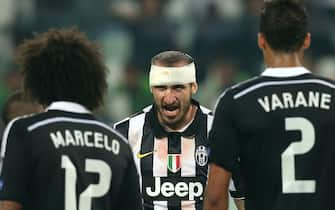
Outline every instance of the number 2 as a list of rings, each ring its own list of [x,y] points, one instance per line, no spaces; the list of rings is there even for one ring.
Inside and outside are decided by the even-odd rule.
[[[315,130],[313,124],[308,120],[304,118],[294,117],[289,118],[285,118],[285,127],[286,131],[299,130],[301,133],[301,138],[299,142],[294,142],[289,145],[286,150],[282,153],[281,157],[282,165],[281,163],[282,169],[282,193],[315,193],[316,184],[316,180],[297,180],[295,177],[295,155],[301,155],[306,153],[310,151],[314,145],[315,141]]]
[[[101,160],[93,159],[85,159],[85,172],[98,173],[99,175],[99,183],[95,184],[90,184],[79,196],[79,208],[77,208],[76,181],[77,183],[77,171],[74,165],[68,156],[62,155],[61,165],[65,170],[65,210],[90,210],[91,208],[92,198],[97,197],[101,197],[105,195],[109,191],[111,182],[112,175],[112,171],[109,165],[105,162]]]

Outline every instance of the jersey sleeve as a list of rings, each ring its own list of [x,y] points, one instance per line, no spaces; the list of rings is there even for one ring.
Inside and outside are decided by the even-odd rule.
[[[129,147],[129,165],[126,172],[126,176],[124,177],[119,195],[120,197],[117,209],[120,210],[141,210],[143,209],[142,204],[142,200],[140,191],[139,178],[135,164]]]
[[[220,97],[215,108],[213,124],[209,134],[209,140],[210,148],[209,161],[216,164],[233,173],[235,169],[238,170],[239,166],[238,162],[239,156],[239,151],[237,135],[237,129],[234,124],[234,120],[233,116],[234,110],[234,103],[231,91],[228,90]]]
[[[18,202],[24,204],[28,194],[29,174],[29,165],[31,158],[27,142],[27,132],[25,128],[17,121],[13,122],[15,123],[9,125],[6,130],[4,134],[3,139],[4,143],[1,151],[2,160],[1,177],[2,185],[0,188],[0,200],[9,200]]]

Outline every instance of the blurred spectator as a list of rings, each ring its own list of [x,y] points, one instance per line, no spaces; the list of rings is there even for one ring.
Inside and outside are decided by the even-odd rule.
[[[132,22],[129,22],[130,26],[130,31],[133,37],[133,50],[132,59],[144,74],[149,66],[150,66],[148,62],[152,56],[158,53],[158,52],[175,48],[174,31],[173,25],[169,23],[163,13],[163,9],[165,2],[164,0],[140,0],[140,16]]]
[[[145,77],[141,71],[136,66],[131,63],[126,65],[124,73],[124,80],[116,87],[115,87],[111,93],[111,98],[114,100],[109,100],[109,106],[114,108],[107,111],[113,116],[113,120],[116,121],[123,119],[126,115],[134,112],[140,110],[143,106],[143,104],[147,104],[152,101],[151,95],[147,90],[149,89],[147,77]]]
[[[234,55],[243,50],[237,45],[238,41],[236,38],[238,38],[237,33],[238,35],[241,27],[235,22],[236,21],[223,19],[220,15],[218,10],[215,4],[208,4],[205,18],[199,23],[192,51],[198,61],[198,66],[199,70],[197,73],[198,81],[201,83],[206,76],[206,69],[208,68],[209,62],[212,58],[216,56],[225,52],[229,52],[229,54]]]
[[[217,59],[213,60],[209,66],[208,71],[207,77],[205,79],[201,84],[196,98],[203,103],[203,105],[213,109],[216,101],[219,95],[228,87],[232,86],[236,82],[236,78],[239,70],[234,62],[230,59],[229,59],[222,56]]]
[[[335,55],[331,55],[333,56],[325,56],[319,59],[317,63],[315,65],[315,69],[318,71],[315,73],[325,77],[335,80]]]

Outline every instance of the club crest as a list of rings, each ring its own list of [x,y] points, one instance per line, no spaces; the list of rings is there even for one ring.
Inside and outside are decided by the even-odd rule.
[[[197,147],[195,154],[196,161],[199,166],[205,166],[208,162],[208,153],[207,148],[203,145],[201,145]]]

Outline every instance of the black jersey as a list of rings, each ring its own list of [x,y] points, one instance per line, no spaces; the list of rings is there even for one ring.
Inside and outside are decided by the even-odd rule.
[[[198,108],[195,118],[191,124],[183,132],[166,132],[158,121],[156,111],[154,106],[147,107],[141,112],[116,124],[115,128],[128,138],[130,144],[133,150],[140,176],[140,180],[144,202],[144,206],[146,210],[154,210],[158,209],[163,210],[198,210],[202,209],[204,192],[207,178],[208,146],[208,131],[211,125],[213,117],[211,111],[201,106],[196,101],[192,101]],[[235,196],[241,196],[239,193]]]
[[[333,204],[333,189],[335,189],[335,145],[333,129],[335,128],[335,86],[334,82],[313,75],[303,67],[267,69],[261,76],[232,87],[223,93],[217,104],[212,128],[209,138],[211,151],[209,160],[232,172],[240,168],[245,181],[246,201],[246,210],[320,210],[329,209]]]
[[[57,102],[52,104],[46,112],[29,117],[21,118],[12,122],[5,131],[1,154],[3,161],[1,177],[2,183],[0,194],[0,200],[9,200],[21,203],[24,210],[34,210],[38,209],[49,210],[92,210],[111,209],[120,210],[138,210],[142,209],[137,171],[129,145],[123,137],[111,128],[95,119],[85,108],[78,104],[67,102]]]

